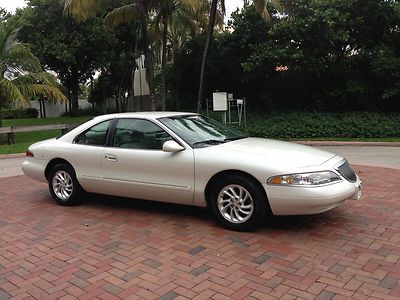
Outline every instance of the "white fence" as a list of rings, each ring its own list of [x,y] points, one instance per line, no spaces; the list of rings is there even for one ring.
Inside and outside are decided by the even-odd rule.
[[[69,103],[56,103],[44,102],[45,105],[46,117],[56,117],[60,116],[66,112],[68,107]],[[91,105],[87,100],[78,100],[78,103],[79,109],[86,109],[92,106]],[[35,108],[39,111],[38,117],[42,116],[41,111],[40,103],[37,101],[32,101],[29,103],[31,103],[30,107]],[[16,109],[19,105],[13,105]]]

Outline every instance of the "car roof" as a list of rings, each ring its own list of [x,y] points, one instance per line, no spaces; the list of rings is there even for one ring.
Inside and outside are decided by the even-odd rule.
[[[100,121],[104,119],[104,120],[112,118],[136,118],[155,119],[167,117],[185,116],[188,115],[196,115],[195,113],[185,112],[178,112],[156,111],[147,111],[145,112],[128,112],[124,113],[108,114],[95,117],[94,119]]]

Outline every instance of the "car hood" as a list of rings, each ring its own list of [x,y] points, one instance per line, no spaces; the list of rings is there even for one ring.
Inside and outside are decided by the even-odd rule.
[[[215,147],[215,150],[227,151],[231,153],[233,152],[237,154],[241,157],[246,156],[247,158],[252,157],[259,160],[261,162],[269,161],[296,168],[305,167],[318,166],[333,158],[335,154],[308,146],[298,144],[294,143],[262,138],[246,138],[219,145],[209,147],[209,149]]]

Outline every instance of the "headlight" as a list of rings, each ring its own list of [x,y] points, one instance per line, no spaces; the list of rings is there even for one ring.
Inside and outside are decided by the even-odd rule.
[[[299,186],[311,186],[327,184],[336,182],[341,180],[338,175],[333,172],[329,171],[323,171],[321,172],[303,173],[275,176],[268,179],[268,184],[273,185]]]

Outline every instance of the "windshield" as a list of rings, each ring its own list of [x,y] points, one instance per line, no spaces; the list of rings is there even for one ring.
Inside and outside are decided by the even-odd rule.
[[[219,144],[235,140],[245,138],[246,136],[238,131],[224,125],[210,118],[199,115],[190,115],[188,116],[182,116],[162,118],[158,120],[169,128],[179,136],[187,143],[193,147],[196,148]]]

